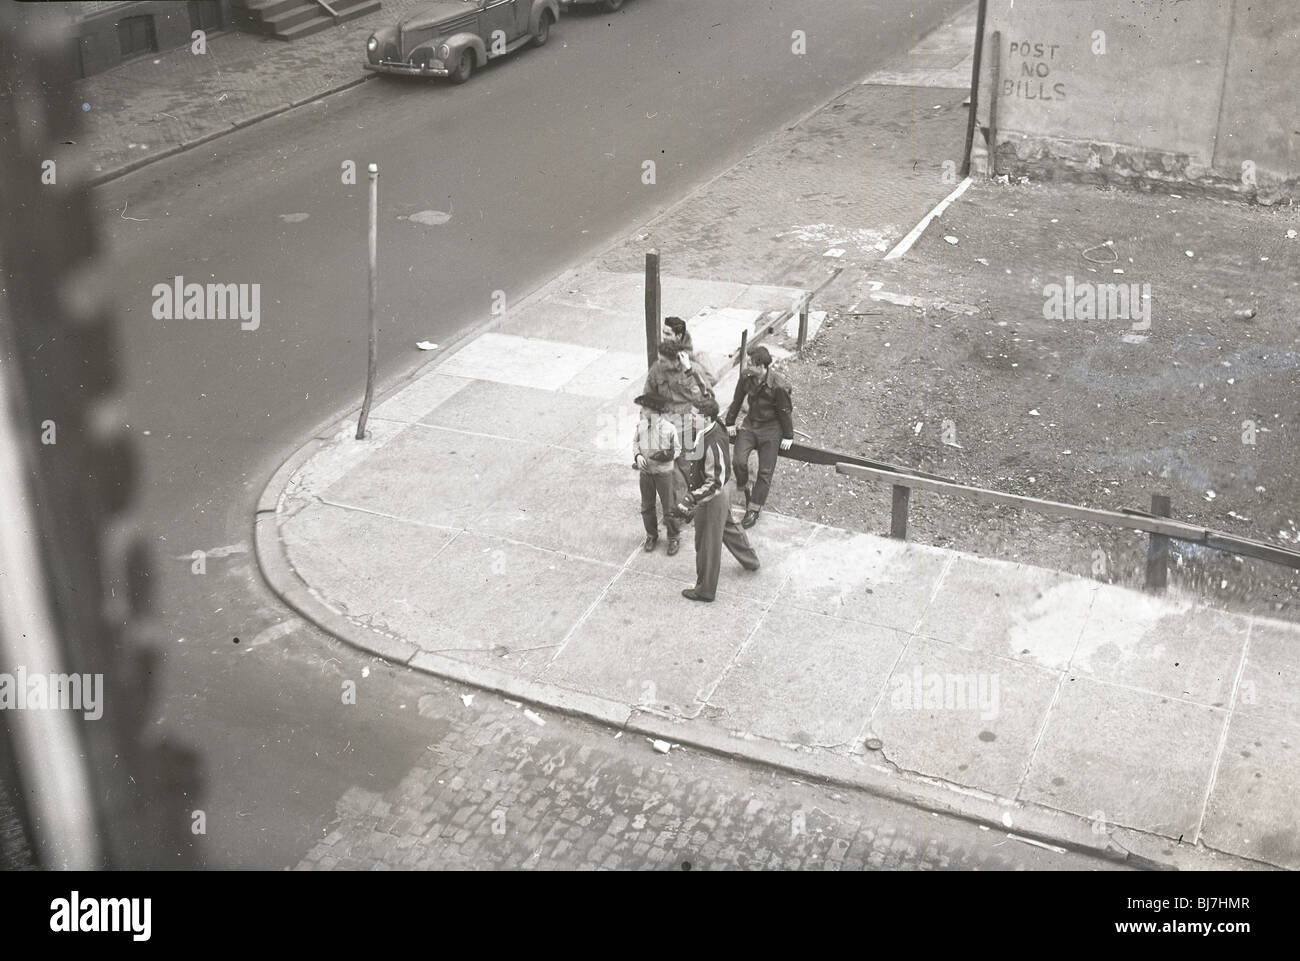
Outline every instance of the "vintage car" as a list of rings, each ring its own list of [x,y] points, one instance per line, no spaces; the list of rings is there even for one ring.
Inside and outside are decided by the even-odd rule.
[[[605,11],[612,12],[619,10],[624,5],[624,0],[559,0],[561,6],[566,7],[579,5],[600,4]]]
[[[467,81],[477,67],[529,43],[543,46],[559,16],[558,0],[432,0],[394,26],[377,31],[367,39],[365,69],[383,73],[450,78],[455,84]]]

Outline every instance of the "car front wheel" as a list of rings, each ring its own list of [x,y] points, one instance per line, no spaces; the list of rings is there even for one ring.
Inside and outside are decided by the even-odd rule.
[[[469,80],[473,72],[475,63],[475,56],[472,50],[467,49],[462,54],[456,70],[451,74],[451,81],[455,84],[462,84]]]
[[[537,32],[534,38],[534,42],[536,46],[543,46],[547,42],[552,22],[552,16],[549,11],[544,11],[540,17]]]

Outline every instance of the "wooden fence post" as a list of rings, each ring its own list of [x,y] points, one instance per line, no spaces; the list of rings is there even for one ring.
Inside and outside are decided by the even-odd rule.
[[[895,539],[906,540],[910,494],[910,488],[904,485],[894,484],[892,490],[893,494],[892,501],[891,526],[890,536]]]
[[[1146,589],[1153,593],[1163,593],[1167,586],[1170,537],[1153,533],[1149,535],[1149,542],[1146,575]],[[1171,516],[1171,508],[1170,497],[1163,495],[1152,495],[1152,503],[1151,512],[1154,516],[1167,518]]]

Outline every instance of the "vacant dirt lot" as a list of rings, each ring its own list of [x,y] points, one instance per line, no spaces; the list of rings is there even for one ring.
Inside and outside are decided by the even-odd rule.
[[[815,443],[1013,493],[1109,509],[1149,508],[1152,493],[1171,497],[1174,518],[1300,550],[1300,395],[1295,378],[1300,359],[1300,239],[1287,238],[1300,224],[1296,211],[1078,187],[983,184],[972,188],[900,263],[875,265],[835,288],[827,322],[812,348],[786,365],[796,388],[796,425]],[[919,492],[913,495],[910,538],[1138,586],[1145,572],[1146,536]],[[1300,579],[1295,571],[1175,542],[1171,586],[1195,590],[1212,603],[1276,617],[1300,618]],[[776,510],[868,531],[888,530],[889,489],[783,460],[769,505]],[[1105,317],[1088,313],[1086,289],[1105,284],[1135,285],[1126,311],[1117,291],[1099,290]]]

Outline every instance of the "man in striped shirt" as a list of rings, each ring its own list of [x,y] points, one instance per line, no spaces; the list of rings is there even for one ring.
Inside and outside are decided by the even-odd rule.
[[[694,403],[696,426],[699,437],[696,451],[701,455],[690,463],[689,489],[678,509],[683,514],[694,513],[697,582],[694,588],[682,590],[682,595],[690,600],[711,601],[715,598],[721,560],[721,550],[724,545],[747,571],[759,570],[760,562],[745,533],[735,522],[731,514],[730,497],[727,487],[733,478],[728,431],[718,420],[719,408],[715,399],[710,397]]]

